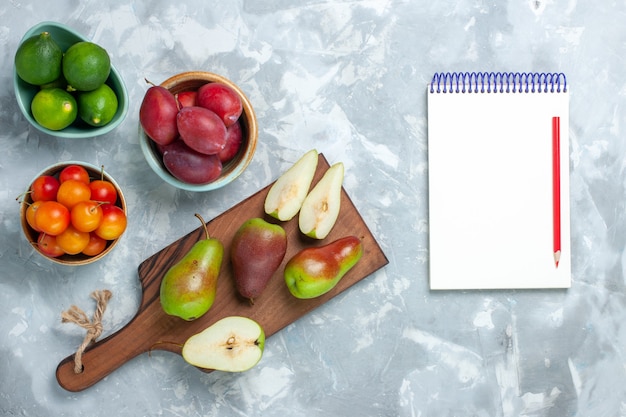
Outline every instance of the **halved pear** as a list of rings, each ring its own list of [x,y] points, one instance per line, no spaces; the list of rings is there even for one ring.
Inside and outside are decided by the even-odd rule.
[[[269,190],[266,197],[264,205],[264,209],[267,214],[281,221],[287,221],[292,219],[299,211],[308,192],[316,170],[318,161],[318,154],[317,150],[313,149],[307,152],[286,171],[279,177]]]
[[[323,239],[329,234],[337,220],[340,211],[341,193],[344,175],[344,167],[343,163],[339,162],[330,167],[323,176],[306,197],[300,210],[299,219],[299,227],[301,232],[310,237],[317,239]]]
[[[255,366],[260,360],[264,351],[265,335],[263,328],[255,321],[249,318],[240,316],[228,316],[218,321],[201,332],[190,337],[184,344],[182,350],[182,356],[190,364],[200,368],[230,372],[243,372]]]

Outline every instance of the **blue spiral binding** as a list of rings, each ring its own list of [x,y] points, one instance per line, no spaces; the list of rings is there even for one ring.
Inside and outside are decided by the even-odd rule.
[[[567,92],[567,81],[564,73],[546,73],[482,72],[447,72],[445,73],[435,73],[430,84],[430,93],[549,93],[555,93]]]

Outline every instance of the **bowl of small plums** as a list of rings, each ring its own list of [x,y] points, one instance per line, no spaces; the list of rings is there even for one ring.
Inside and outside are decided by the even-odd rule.
[[[148,164],[157,175],[169,184],[183,190],[201,192],[218,189],[230,183],[244,171],[252,160],[257,144],[258,130],[255,112],[248,98],[237,85],[225,77],[210,72],[193,71],[178,74],[166,80],[159,85],[149,84],[140,107],[140,146]]]
[[[25,236],[36,252],[55,263],[72,266],[90,264],[102,258],[112,251],[127,227],[127,212],[126,203],[121,189],[116,181],[100,167],[88,163],[76,161],[68,161],[51,165],[37,174],[21,198],[20,213],[22,228]]]

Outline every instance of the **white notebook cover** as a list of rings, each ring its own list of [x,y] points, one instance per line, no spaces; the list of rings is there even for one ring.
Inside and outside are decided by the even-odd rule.
[[[569,178],[569,88],[559,84],[560,92],[550,92],[553,83],[537,78],[526,79],[526,84],[542,88],[542,92],[480,92],[476,81],[500,84],[493,76],[469,80],[478,91],[456,92],[457,83],[469,81],[463,77],[451,78],[447,76],[428,86],[429,240],[429,272],[430,288],[434,290],[479,289],[569,288],[571,282]],[[553,186],[552,119],[555,115],[560,118],[560,175],[561,257],[556,267],[553,248]],[[515,84],[514,78],[506,79],[506,84]],[[447,81],[446,93],[442,88]]]

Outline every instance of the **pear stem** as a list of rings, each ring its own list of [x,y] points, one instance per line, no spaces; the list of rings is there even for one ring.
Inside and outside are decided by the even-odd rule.
[[[195,216],[201,221],[204,231],[207,240],[211,239],[210,238],[210,237],[206,223],[200,214],[196,213],[195,212]]]

